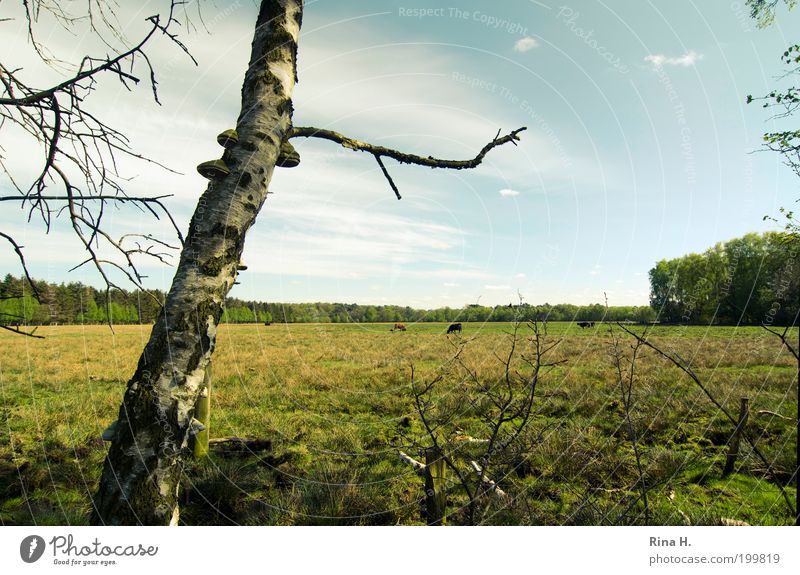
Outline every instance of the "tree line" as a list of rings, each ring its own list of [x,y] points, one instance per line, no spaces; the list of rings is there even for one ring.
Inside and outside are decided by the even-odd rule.
[[[516,305],[494,306],[470,305],[461,308],[445,307],[433,309],[417,309],[407,306],[334,303],[275,303],[228,298],[222,321],[228,323],[263,323],[267,322],[298,323],[449,322],[455,321],[474,322],[508,322],[517,318],[555,321],[600,320],[647,321],[655,320],[655,314],[649,306],[618,306],[607,308],[600,304],[582,306],[570,304]],[[90,323],[152,323],[159,314],[164,297],[164,292],[153,290],[149,295],[134,291],[114,290],[109,293],[78,282],[56,284],[33,279],[35,291],[26,278],[7,274],[0,284],[0,323],[5,325],[22,324],[26,325]]]
[[[651,304],[661,322],[692,324],[710,324],[791,325],[796,320],[800,298],[800,268],[797,261],[797,248],[787,243],[787,234],[775,232],[753,233],[725,242],[718,243],[701,254],[690,254],[674,259],[659,261],[649,273],[651,288]]]
[[[468,322],[506,322],[515,320],[582,321],[619,321],[706,324],[788,325],[795,321],[800,303],[800,268],[795,250],[787,245],[783,232],[755,233],[717,244],[704,252],[658,262],[650,271],[650,306],[620,306],[559,304],[484,306],[475,304],[457,308],[416,309],[408,306],[335,303],[276,303],[227,298],[222,320],[226,323],[279,323]],[[34,280],[35,291],[27,279],[8,274],[0,284],[0,323],[25,325],[88,323],[152,323],[158,317],[165,294],[157,289],[146,294],[138,291],[113,290],[109,293],[78,282],[56,284]]]

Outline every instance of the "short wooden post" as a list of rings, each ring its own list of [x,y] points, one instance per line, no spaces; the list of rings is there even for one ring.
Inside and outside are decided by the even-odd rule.
[[[434,526],[446,525],[446,465],[439,449],[434,447],[425,450],[426,463],[425,470],[425,483],[427,524]]]
[[[204,376],[204,388],[200,395],[195,406],[195,413],[194,418],[200,422],[205,428],[199,432],[194,436],[194,441],[193,452],[195,459],[203,459],[208,455],[209,447],[210,423],[211,391],[211,363],[209,362],[206,368]]]
[[[723,479],[733,472],[739,449],[740,439],[749,415],[749,398],[741,398],[740,403],[740,410],[738,423],[733,433],[729,442],[729,448],[724,469],[722,475]]]

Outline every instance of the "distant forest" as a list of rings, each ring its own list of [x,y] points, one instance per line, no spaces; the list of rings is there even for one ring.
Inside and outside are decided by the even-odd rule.
[[[608,311],[600,304],[581,306],[566,304],[552,305],[490,306],[470,305],[460,308],[447,307],[429,310],[390,305],[383,306],[337,303],[269,303],[228,298],[222,322],[230,323],[281,322],[294,323],[437,322],[462,321],[513,321],[517,315],[524,319],[547,319],[551,321],[569,321],[578,320],[599,321],[603,319],[642,321],[655,320],[655,314],[649,306],[631,306],[611,307]],[[33,297],[29,282],[7,274],[0,285],[0,324],[107,323],[110,311],[111,321],[116,324],[154,322],[161,306],[151,297],[143,293],[113,290],[106,306],[106,292],[81,283],[55,284],[34,280],[40,299]],[[163,302],[164,292],[153,291],[155,298]]]
[[[675,259],[659,261],[650,272],[651,304],[660,321],[669,323],[704,324],[790,325],[796,321],[800,302],[800,265],[796,243],[791,248],[784,233],[768,232],[762,234],[752,233],[736,239],[719,243],[700,254],[691,254]]]
[[[650,272],[651,306],[620,306],[557,304],[498,306],[467,305],[461,308],[446,307],[428,310],[390,305],[383,306],[336,303],[269,303],[228,298],[222,321],[228,323],[358,323],[381,322],[508,322],[517,318],[556,321],[623,321],[692,324],[757,324],[788,325],[796,320],[800,299],[800,269],[796,253],[786,247],[779,233],[752,234],[714,246],[702,254],[691,254],[671,260],[661,260]],[[152,323],[159,312],[165,293],[158,291],[150,292],[154,297],[137,292],[113,290],[107,303],[105,292],[78,282],[57,284],[34,280],[39,296],[37,301],[28,281],[8,274],[0,284],[0,324],[42,324],[107,323],[110,317],[113,324]]]

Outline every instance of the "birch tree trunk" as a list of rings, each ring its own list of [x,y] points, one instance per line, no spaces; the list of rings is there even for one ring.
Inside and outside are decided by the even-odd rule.
[[[241,112],[237,122],[239,144],[225,151],[223,158],[231,174],[211,181],[197,204],[173,282],[162,311],[125,392],[90,519],[92,524],[135,525],[175,525],[179,520],[178,491],[183,459],[190,455],[188,446],[194,407],[204,384],[204,372],[214,350],[217,329],[226,296],[233,285],[246,234],[264,203],[281,144],[291,126],[292,106],[291,98],[296,76],[296,53],[304,0],[262,0],[252,45],[251,59],[243,83]]]

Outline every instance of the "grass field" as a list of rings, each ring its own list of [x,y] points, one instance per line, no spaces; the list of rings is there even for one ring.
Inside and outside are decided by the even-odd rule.
[[[445,324],[412,324],[406,333],[391,333],[387,324],[223,325],[213,362],[212,437],[238,436],[269,439],[270,450],[242,457],[213,451],[208,460],[190,465],[184,477],[183,524],[422,524],[422,480],[396,455],[399,444],[415,457],[414,447],[404,444],[414,434],[424,444],[409,387],[411,364],[420,378],[431,377],[454,353],[454,342],[468,340],[463,355],[481,377],[495,381],[503,372],[496,356],[508,353],[508,324],[465,324],[463,336],[444,336]],[[690,378],[651,351],[641,351],[633,391],[632,421],[639,437],[652,524],[716,524],[722,517],[762,525],[788,525],[794,520],[775,482],[784,484],[794,502],[794,485],[789,483],[795,463],[796,364],[775,337],[758,328],[654,327],[652,341],[685,357],[716,399],[735,415],[742,397],[750,398],[752,416],[747,428],[773,467],[772,477],[744,442],[735,473],[723,480],[721,472],[732,427]],[[123,392],[149,334],[150,326],[119,326],[113,334],[106,326],[41,327],[44,341],[0,333],[0,520],[4,524],[85,524],[105,451],[100,434],[116,417]],[[561,340],[553,354],[566,360],[539,383],[530,430],[522,440],[522,461],[495,477],[511,498],[487,506],[479,521],[489,524],[626,524],[643,522],[633,450],[627,434],[617,378],[610,356],[609,325],[583,330],[568,322],[548,325],[550,341]],[[462,497],[455,489],[449,495],[452,523],[458,523]],[[459,428],[478,438],[483,429],[465,414]],[[629,353],[631,337],[625,337],[622,345]]]

